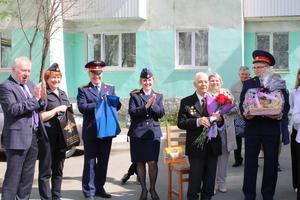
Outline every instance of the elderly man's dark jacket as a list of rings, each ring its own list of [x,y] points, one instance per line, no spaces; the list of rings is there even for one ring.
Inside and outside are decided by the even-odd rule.
[[[205,143],[203,150],[201,148],[197,148],[194,142],[198,136],[202,133],[204,126],[197,127],[197,122],[196,124],[196,119],[204,116],[203,110],[196,93],[193,94],[193,95],[186,97],[181,100],[180,107],[178,115],[178,122],[177,126],[181,129],[185,129],[187,133],[186,140],[186,152],[185,150],[186,155],[191,156],[204,157],[209,150],[212,154],[216,156],[221,155],[222,151],[221,150],[221,139],[219,135],[215,138],[213,138],[209,141]]]

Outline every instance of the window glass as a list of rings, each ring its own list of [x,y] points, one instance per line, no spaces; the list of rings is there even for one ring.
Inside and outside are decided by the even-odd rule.
[[[3,68],[8,68],[10,65],[10,60],[12,56],[10,55],[12,54],[11,50],[12,42],[9,34],[0,33],[0,62],[1,60],[0,67]]]
[[[191,47],[192,43],[192,33],[190,32],[179,32],[179,65],[192,65],[192,51]]]
[[[268,35],[257,35],[257,49],[262,50],[269,51],[270,47],[270,36]]]
[[[105,61],[107,66],[118,66],[119,48],[119,36],[117,35],[105,35]]]
[[[208,32],[206,31],[200,30],[195,32],[195,65],[198,66],[207,66],[208,64]]]
[[[134,33],[124,33],[126,34],[122,34],[122,67],[135,67],[136,63],[136,38]]]
[[[101,59],[101,34],[94,34],[94,38],[92,39],[94,39],[93,43],[94,47],[94,57],[95,61],[97,59]]]

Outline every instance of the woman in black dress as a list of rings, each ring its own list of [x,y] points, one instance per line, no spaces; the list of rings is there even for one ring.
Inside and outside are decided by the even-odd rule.
[[[44,74],[44,79],[46,83],[47,95],[44,111],[41,114],[46,130],[48,138],[40,138],[38,143],[39,145],[39,174],[38,181],[39,191],[41,199],[49,199],[56,200],[61,198],[61,188],[63,172],[64,161],[65,159],[66,147],[58,119],[57,120],[58,113],[65,112],[67,108],[70,104],[67,96],[65,92],[59,89],[60,84],[61,82],[62,74],[59,69],[58,64],[54,63]],[[51,178],[51,189],[49,182]]]
[[[148,191],[146,185],[146,167],[145,165],[147,162],[149,170],[150,186],[149,191],[153,200],[159,200],[159,197],[155,189],[155,185],[158,172],[158,168],[157,164],[160,148],[160,138],[162,134],[158,119],[164,116],[163,98],[162,94],[153,91],[152,87],[154,83],[154,79],[153,75],[149,69],[145,68],[141,71],[140,80],[140,84],[143,88],[134,90],[130,93],[129,108],[129,114],[131,118],[131,123],[128,134],[130,137],[130,141],[131,161],[136,164],[136,168],[142,190],[139,200],[146,200]]]

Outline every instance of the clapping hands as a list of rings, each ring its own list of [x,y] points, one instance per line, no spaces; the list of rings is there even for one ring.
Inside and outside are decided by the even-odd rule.
[[[41,82],[34,88],[34,95],[35,97],[38,101],[41,100],[45,99],[46,95],[46,90],[45,86],[43,86]]]
[[[153,94],[151,98],[150,98],[145,106],[146,108],[147,109],[153,105],[155,104],[156,100],[156,94]]]

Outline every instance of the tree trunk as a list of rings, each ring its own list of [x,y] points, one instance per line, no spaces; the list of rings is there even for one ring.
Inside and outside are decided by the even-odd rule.
[[[31,43],[29,43],[29,58],[32,62],[32,53],[33,45],[34,41]]]
[[[50,34],[46,31],[48,30],[45,30],[43,44],[43,50],[42,55],[41,66],[40,71],[39,82],[42,82],[44,67],[46,62],[46,58],[47,58],[50,45]]]

